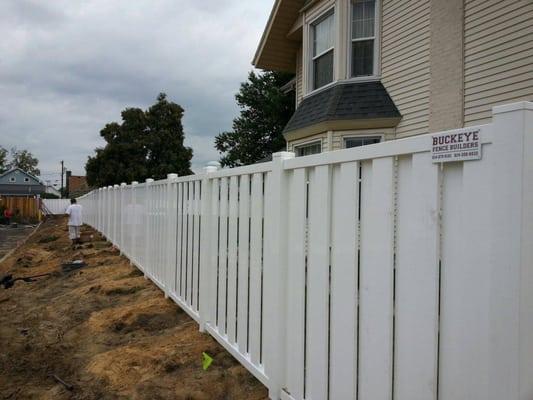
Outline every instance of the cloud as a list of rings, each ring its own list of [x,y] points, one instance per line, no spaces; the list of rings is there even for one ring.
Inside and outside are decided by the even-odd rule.
[[[50,2],[35,0],[3,0],[0,21],[0,94],[3,105],[0,109],[0,146],[27,148],[39,158],[41,169],[45,175],[59,170],[59,160],[65,160],[66,166],[77,174],[83,173],[86,160],[96,147],[104,144],[98,132],[107,122],[120,120],[120,111],[127,107],[148,107],[162,91],[185,109],[184,124],[187,144],[194,148],[193,167],[197,169],[219,156],[213,148],[214,135],[231,127],[231,121],[237,113],[234,96],[251,67],[250,62],[269,14],[273,0],[240,1],[194,0],[93,0],[89,1],[57,0]]]

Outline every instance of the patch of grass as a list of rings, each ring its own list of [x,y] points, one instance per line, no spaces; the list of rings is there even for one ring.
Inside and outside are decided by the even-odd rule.
[[[59,239],[59,236],[53,235],[45,237],[44,237],[39,240],[39,243],[43,244],[44,243],[48,243],[53,242]]]

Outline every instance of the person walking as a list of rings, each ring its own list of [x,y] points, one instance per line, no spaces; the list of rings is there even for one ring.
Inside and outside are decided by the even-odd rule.
[[[67,208],[66,213],[69,217],[68,221],[69,239],[72,240],[72,244],[73,248],[77,248],[75,246],[81,243],[80,238],[80,234],[82,223],[82,206],[77,203],[76,199],[71,199],[71,205]]]
[[[4,211],[4,217],[7,225],[9,226],[11,224],[11,220],[13,217],[13,213],[11,209],[7,208]]]

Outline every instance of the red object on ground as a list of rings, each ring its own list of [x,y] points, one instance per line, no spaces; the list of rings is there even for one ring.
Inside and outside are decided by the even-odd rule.
[[[6,209],[5,211],[4,209],[4,217],[9,219],[13,217],[13,213],[10,209]]]

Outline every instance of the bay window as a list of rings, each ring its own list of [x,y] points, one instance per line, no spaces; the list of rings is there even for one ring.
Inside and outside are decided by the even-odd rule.
[[[350,148],[363,146],[371,144],[380,143],[381,141],[381,136],[370,136],[366,137],[353,137],[345,138],[344,141],[344,147],[346,148]]]
[[[375,75],[375,54],[376,28],[375,24],[376,16],[376,4],[375,0],[352,0],[351,31],[351,76],[355,77]]]
[[[297,146],[295,146],[295,152],[298,157],[304,156],[321,153],[322,149],[321,148],[321,141],[316,141],[314,142]]]
[[[334,69],[334,49],[335,31],[334,14],[331,10],[311,25],[312,60],[312,90],[317,89],[333,81]]]

